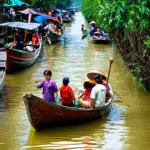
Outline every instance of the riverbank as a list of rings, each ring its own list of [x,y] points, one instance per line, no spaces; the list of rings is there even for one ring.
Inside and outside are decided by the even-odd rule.
[[[149,38],[150,32],[150,27],[149,29],[150,21],[150,2],[146,1],[147,0],[142,0],[142,2],[134,2],[122,0],[122,2],[118,2],[108,1],[103,2],[102,0],[93,0],[92,4],[90,0],[85,0],[83,1],[82,10],[84,15],[88,21],[90,21],[95,20],[101,28],[104,28],[108,33],[109,31],[110,36],[125,62],[128,68],[129,68],[133,75],[132,79],[137,80],[138,86],[146,91],[146,90],[150,91],[150,36]]]

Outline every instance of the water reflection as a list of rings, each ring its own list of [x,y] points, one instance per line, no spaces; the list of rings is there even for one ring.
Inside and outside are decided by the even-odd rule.
[[[30,130],[30,134],[27,146],[26,146],[22,148],[29,149],[33,149],[33,150],[37,148],[44,149],[73,149],[77,150],[78,149],[82,150],[93,149],[100,149],[98,148],[104,149],[108,149],[113,147],[111,146],[115,143],[116,147],[113,149],[120,149],[124,146],[123,142],[119,142],[124,139],[122,137],[126,138],[125,133],[126,127],[122,126],[124,125],[124,116],[125,110],[121,109],[120,108],[114,105],[113,106],[110,113],[108,117],[104,118],[101,120],[97,120],[93,122],[80,125],[64,127],[62,129],[61,127],[53,128],[44,131],[36,132],[32,129]]]

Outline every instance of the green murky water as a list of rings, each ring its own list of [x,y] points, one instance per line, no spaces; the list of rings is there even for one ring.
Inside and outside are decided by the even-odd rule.
[[[66,27],[66,33],[64,41],[50,46],[45,45],[40,58],[36,64],[28,69],[15,74],[6,76],[5,85],[0,97],[0,149],[5,150],[12,150],[16,149],[23,150],[30,150],[47,149],[51,150],[56,149],[71,150],[87,150],[92,149],[96,150],[100,149],[105,150],[148,150],[150,147],[150,102],[150,94],[147,93],[137,88],[137,82],[132,81],[130,72],[129,72],[119,54],[115,51],[111,45],[95,45],[89,42],[88,39],[81,40],[80,24],[85,23],[84,18],[81,13],[76,13],[76,21],[72,24]],[[114,103],[111,111],[108,117],[87,124],[65,127],[53,128],[39,132],[36,132],[32,129],[28,120],[22,96],[27,93],[32,93],[41,97],[41,90],[37,90],[36,87],[37,82],[43,79],[42,73],[46,69],[51,69],[53,72],[53,78],[59,87],[62,82],[62,78],[66,76],[70,77],[72,88],[81,87],[83,82],[86,78],[86,73],[94,69],[101,69],[107,72],[110,57],[113,57],[115,61],[112,67],[110,81],[115,92],[119,93],[122,98],[123,103]],[[118,96],[117,99],[121,99]]]

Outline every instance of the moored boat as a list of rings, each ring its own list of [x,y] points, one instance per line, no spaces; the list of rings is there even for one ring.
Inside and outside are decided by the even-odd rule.
[[[6,51],[7,55],[6,66],[6,71],[8,72],[12,72],[17,70],[21,68],[25,68],[30,66],[34,64],[38,58],[40,54],[42,47],[42,38],[41,38],[39,47],[38,49],[31,52],[30,51],[26,51],[22,49],[8,48],[8,47],[7,43],[4,48],[1,48],[1,51]],[[0,25],[0,26],[7,25],[5,26],[12,27],[21,28],[23,29],[32,30],[40,26],[40,24],[34,23],[30,23],[14,22],[9,22],[11,23],[1,24]]]
[[[72,23],[74,20],[74,18],[70,18],[72,19],[62,19],[64,23]]]
[[[111,40],[109,39],[96,39],[89,35],[88,36],[89,39],[92,43],[97,44],[110,44],[111,42]]]
[[[30,123],[35,128],[33,129],[38,130],[54,126],[59,126],[72,124],[83,123],[96,119],[97,119],[105,115],[110,111],[112,104],[112,98],[109,99],[107,103],[103,107],[95,109],[86,109],[82,108],[68,107],[61,105],[53,103],[51,103],[43,99],[38,97],[31,94],[28,94],[23,97],[23,98]]]
[[[62,35],[58,35],[54,33],[50,32],[50,33],[45,35],[44,38],[46,41],[47,42],[50,44],[58,42],[62,40],[64,36],[64,34],[66,33],[62,32]]]
[[[0,52],[0,92],[2,90],[4,83],[6,71],[6,52]]]

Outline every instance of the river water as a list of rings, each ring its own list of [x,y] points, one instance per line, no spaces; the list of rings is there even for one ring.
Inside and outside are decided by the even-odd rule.
[[[132,76],[120,56],[111,45],[95,45],[89,42],[88,39],[81,40],[80,24],[86,23],[82,13],[77,13],[75,22],[66,27],[66,34],[64,40],[60,43],[49,46],[50,45],[45,45],[40,58],[34,66],[20,72],[6,76],[4,88],[0,96],[0,149],[5,150],[12,150],[16,149],[23,150],[30,150],[47,149],[51,150],[56,149],[67,150],[88,150],[92,149],[97,150],[99,149],[104,150],[148,150],[150,147],[150,102],[150,94],[143,91],[144,90],[139,89],[136,82],[132,80]],[[63,77],[67,76],[70,77],[70,85],[74,88],[82,87],[82,83],[86,78],[86,73],[94,69],[101,69],[107,72],[110,57],[114,57],[114,62],[112,68],[110,82],[114,90],[120,96],[116,96],[116,100],[120,99],[124,102],[120,103],[114,102],[110,114],[103,119],[80,125],[73,126],[52,128],[44,131],[36,132],[34,130],[30,125],[27,116],[23,100],[22,99],[23,95],[27,93],[32,93],[41,97],[41,90],[36,90],[36,84],[43,79],[42,73],[46,69],[51,69],[53,73],[53,78],[59,87],[61,85]]]

